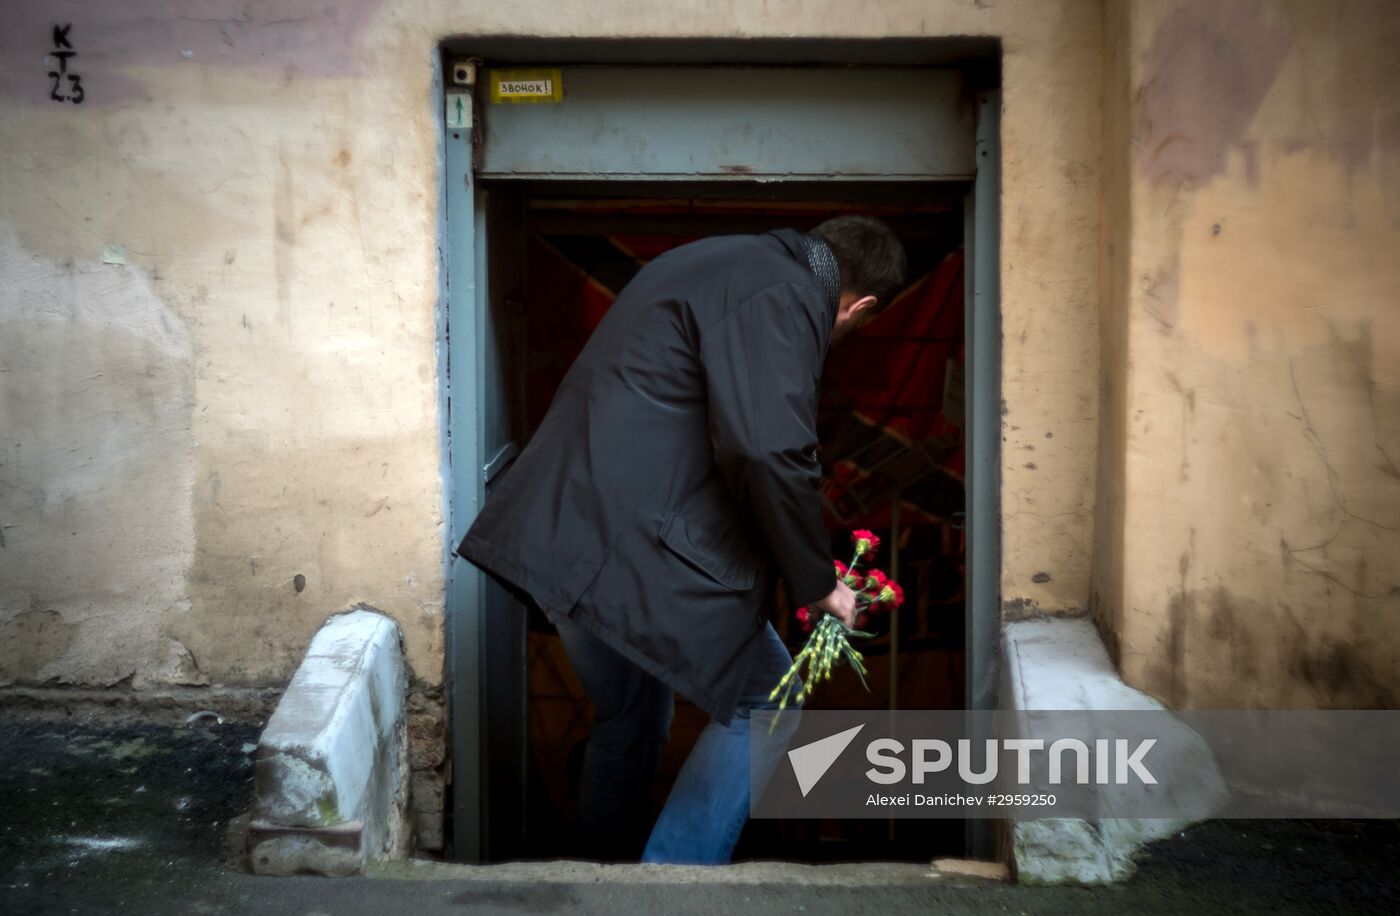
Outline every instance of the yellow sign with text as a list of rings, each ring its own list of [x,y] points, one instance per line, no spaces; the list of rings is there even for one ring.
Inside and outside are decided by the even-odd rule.
[[[560,69],[521,69],[493,71],[490,76],[490,102],[494,104],[509,103],[559,103],[564,96]]]

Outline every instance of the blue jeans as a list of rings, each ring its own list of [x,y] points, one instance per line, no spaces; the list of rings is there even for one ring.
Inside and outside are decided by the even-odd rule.
[[[592,850],[605,859],[633,857],[645,830],[648,797],[673,714],[673,696],[669,688],[568,619],[554,620],[575,672],[596,709],[585,753],[580,798],[582,825]],[[770,623],[759,634],[754,659],[730,724],[708,723],[686,761],[641,854],[642,862],[682,864],[727,864],[748,817],[751,786],[764,786],[774,771],[798,722],[799,711],[790,708],[779,718],[773,740],[760,742],[751,767],[749,719],[755,711],[777,708],[767,697],[793,660]]]

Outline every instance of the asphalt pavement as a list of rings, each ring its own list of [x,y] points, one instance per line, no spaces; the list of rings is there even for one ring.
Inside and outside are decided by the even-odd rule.
[[[1099,888],[1035,887],[943,875],[917,864],[801,865],[753,862],[719,870],[545,862],[471,868],[428,862],[397,863],[360,878],[259,878],[238,870],[229,825],[249,804],[255,724],[177,726],[131,723],[118,725],[0,715],[0,913],[31,914],[348,914],[622,914],[685,913],[839,914],[944,913],[1400,913],[1400,825],[1393,821],[1219,821],[1206,823],[1149,847],[1134,878],[1118,886]]]

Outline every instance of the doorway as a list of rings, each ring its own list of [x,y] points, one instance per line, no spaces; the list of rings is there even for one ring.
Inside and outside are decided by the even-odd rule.
[[[978,193],[995,203],[967,151],[969,174],[926,174],[929,165],[864,156],[859,174],[803,175],[832,165],[828,155],[803,165],[762,144],[742,151],[753,164],[735,173],[733,145],[712,151],[709,175],[690,152],[684,179],[652,155],[587,149],[578,163],[556,155],[543,176],[539,148],[564,149],[573,127],[562,107],[531,113],[479,104],[471,129],[448,131],[446,359],[452,546],[539,420],[564,372],[617,291],[650,259],[678,244],[708,235],[809,227],[836,213],[859,212],[884,217],[902,237],[911,255],[910,287],[888,313],[831,353],[825,374],[821,414],[825,504],[836,557],[850,528],[870,526],[898,548],[879,558],[911,589],[911,601],[863,649],[872,662],[871,691],[833,679],[810,705],[840,708],[974,708],[987,702],[979,632],[990,633],[985,584],[979,589],[972,564],[992,556],[976,546],[976,483],[987,486],[985,446],[974,445],[979,408],[986,411],[986,391],[970,391],[989,354],[966,347],[968,339],[991,340],[973,306],[988,273],[968,230],[977,229]],[[471,861],[588,856],[572,828],[578,767],[591,711],[546,620],[533,618],[463,561],[452,561],[449,598],[453,741],[452,830],[454,857]],[[751,822],[735,858],[918,859],[965,852],[969,839],[957,822]],[[695,75],[668,84],[658,71],[612,73],[585,78],[625,135],[629,108],[642,121],[655,118],[658,100],[619,102],[639,85],[685,88],[693,121],[718,116],[688,88]],[[657,808],[706,718],[680,697],[656,790]],[[805,638],[792,609],[774,594],[774,625],[793,648]],[[729,111],[713,129],[722,135],[774,109],[769,98],[755,112]],[[802,75],[785,70],[775,82],[790,107]],[[788,142],[803,129],[822,132],[804,117],[784,121]],[[736,74],[724,68],[707,74],[721,91]],[[483,148],[482,135],[496,138],[496,149]],[[577,107],[572,117],[597,121]]]

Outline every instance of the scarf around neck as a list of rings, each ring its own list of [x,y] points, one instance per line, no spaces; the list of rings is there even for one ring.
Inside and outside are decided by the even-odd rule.
[[[816,277],[822,288],[831,313],[835,315],[839,307],[841,280],[838,263],[825,240],[817,236],[803,233],[801,237],[801,246],[806,264]]]

